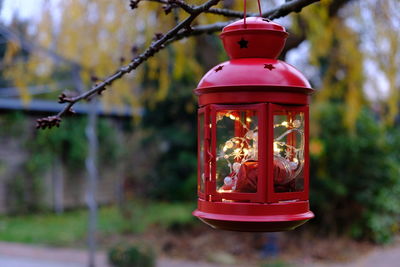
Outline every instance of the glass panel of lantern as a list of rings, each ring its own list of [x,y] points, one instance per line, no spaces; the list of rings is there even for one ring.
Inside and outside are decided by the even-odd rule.
[[[273,162],[274,168],[273,172],[274,180],[274,192],[298,192],[304,190],[304,166],[305,162],[304,151],[305,146],[304,127],[304,112],[296,111],[275,111],[273,114],[273,132],[274,136],[273,141],[273,147],[274,155]]]
[[[253,110],[231,110],[217,110],[216,117],[216,189],[218,193],[257,193],[258,159],[258,120],[257,111]]]
[[[198,117],[198,168],[198,191],[204,194],[205,184],[205,151],[204,128],[205,120],[204,122],[205,117],[204,112],[200,111]]]

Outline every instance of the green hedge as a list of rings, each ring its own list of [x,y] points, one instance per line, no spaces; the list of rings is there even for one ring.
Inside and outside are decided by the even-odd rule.
[[[356,238],[367,238],[376,242],[387,242],[398,229],[400,214],[400,155],[398,151],[400,142],[400,136],[395,129],[389,130],[380,124],[375,114],[365,109],[359,115],[354,129],[348,129],[344,127],[343,119],[345,110],[341,105],[330,104],[319,107],[316,111],[319,115],[318,124],[320,128],[320,132],[318,136],[311,139],[310,153],[311,157],[311,206],[316,215],[314,223],[321,232],[348,234]]]
[[[108,255],[108,259],[112,266],[119,267],[151,267],[155,266],[155,255],[153,250],[149,247],[137,245],[124,245],[120,244],[110,249]]]

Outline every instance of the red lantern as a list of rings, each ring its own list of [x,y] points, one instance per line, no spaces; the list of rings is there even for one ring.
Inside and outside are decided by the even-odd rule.
[[[301,73],[291,65],[276,59],[282,50],[288,34],[282,26],[262,18],[249,18],[232,23],[224,28],[221,37],[225,48],[231,60],[217,65],[204,76],[195,90],[195,94],[199,97],[198,126],[198,207],[193,213],[197,217],[214,228],[241,231],[280,231],[293,229],[301,225],[314,216],[309,209],[309,168],[308,149],[309,113],[308,106],[312,89],[309,83]]]

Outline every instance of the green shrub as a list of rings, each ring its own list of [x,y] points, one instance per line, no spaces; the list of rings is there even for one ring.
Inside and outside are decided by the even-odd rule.
[[[310,153],[311,157],[311,205],[316,214],[315,223],[322,232],[349,234],[356,238],[365,238],[378,242],[387,242],[397,230],[400,216],[400,157],[393,144],[399,144],[400,136],[392,134],[379,124],[371,111],[363,110],[359,115],[354,129],[350,130],[343,126],[344,107],[330,104],[321,107],[318,111],[319,116],[320,134],[315,138],[311,139]]]
[[[27,155],[25,160],[21,165],[13,178],[6,181],[6,190],[7,212],[14,214],[20,214],[47,210],[48,208],[45,203],[45,192],[44,177],[52,168],[56,161],[60,161],[64,168],[71,177],[75,174],[84,170],[87,153],[87,138],[85,134],[85,129],[87,125],[87,119],[85,116],[69,118],[63,122],[63,127],[37,131],[32,128],[31,118],[19,112],[14,112],[0,117],[0,126],[8,130],[1,132],[0,137],[7,141],[17,137],[19,144]],[[99,143],[101,144],[99,148],[99,166],[106,165],[110,166],[120,158],[121,150],[120,142],[115,137],[117,133],[112,122],[104,118],[100,118],[97,125]]]
[[[172,88],[167,99],[159,103],[153,109],[149,108],[142,120],[141,127],[149,134],[141,140],[141,150],[153,150],[152,164],[144,176],[146,183],[142,192],[146,192],[145,197],[151,196],[152,198],[172,201],[187,200],[195,200],[197,181],[197,160],[196,156],[197,140],[195,107],[193,99],[192,92],[183,87],[185,90],[176,88]]]
[[[118,245],[110,249],[108,255],[109,261],[113,266],[118,267],[151,267],[155,266],[155,255],[153,251],[149,247],[145,246],[133,245]]]
[[[274,260],[269,262],[261,263],[260,267],[288,267],[292,266],[292,265],[282,260],[278,259],[279,260]]]

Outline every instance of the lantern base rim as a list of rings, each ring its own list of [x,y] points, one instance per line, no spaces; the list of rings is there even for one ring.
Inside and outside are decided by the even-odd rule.
[[[272,222],[264,221],[266,222],[249,221],[245,222],[239,221],[215,220],[198,217],[201,221],[215,229],[231,231],[244,232],[275,232],[288,231],[293,230],[307,222],[310,219],[290,221]]]
[[[287,231],[295,229],[315,216],[309,209],[308,201],[300,201],[285,203],[262,204],[252,203],[239,203],[207,202],[203,200],[199,200],[199,208],[193,212],[193,215],[199,218],[199,219],[213,228],[225,230],[247,232],[270,232]],[[228,207],[227,205],[233,209],[223,209]]]

